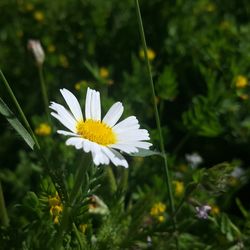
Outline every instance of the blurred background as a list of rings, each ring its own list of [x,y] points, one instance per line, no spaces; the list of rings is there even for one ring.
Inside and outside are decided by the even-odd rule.
[[[140,4],[148,48],[148,55],[151,62],[159,108],[170,165],[175,174],[190,167],[189,155],[201,157],[202,166],[207,168],[223,162],[229,162],[237,168],[232,184],[233,188],[221,205],[227,211],[240,216],[240,212],[234,200],[238,197],[246,208],[250,210],[250,205],[246,194],[249,190],[248,175],[250,160],[250,81],[250,1],[202,0],[197,1],[187,0],[157,0],[151,1],[141,0]],[[142,50],[133,0],[116,1],[88,0],[69,1],[65,0],[36,0],[32,1],[12,0],[0,0],[0,65],[16,96],[35,129],[46,120],[37,67],[33,55],[27,48],[28,39],[40,40],[45,53],[45,60],[43,70],[48,91],[49,100],[59,100],[59,88],[66,88],[76,94],[84,105],[85,92],[88,86],[98,89],[101,93],[104,111],[115,101],[123,101],[125,108],[125,115],[137,115],[144,128],[149,129],[155,150],[159,150],[159,142],[154,118],[153,103]],[[7,191],[7,205],[12,204],[19,191],[21,198],[25,191],[37,185],[30,180],[32,170],[25,163],[27,148],[10,127],[1,115],[0,120],[0,177]],[[164,171],[157,160],[153,161],[142,162],[144,171],[135,173],[137,183],[144,185],[153,184],[157,190],[158,177],[162,176]],[[2,84],[0,84],[0,95],[10,107],[14,107]],[[14,184],[19,179],[21,187],[18,192]],[[37,132],[41,140],[45,140],[46,134]],[[20,171],[20,164],[24,167]]]

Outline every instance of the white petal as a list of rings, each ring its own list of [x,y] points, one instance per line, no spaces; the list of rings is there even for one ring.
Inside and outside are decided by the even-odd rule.
[[[139,129],[140,125],[139,124],[135,124],[130,126],[124,127],[118,127],[118,128],[115,126],[112,128],[114,132],[116,132],[118,134],[122,133],[126,133],[132,130],[136,130]]]
[[[100,154],[102,154],[100,149],[97,144],[93,143],[91,143],[91,151],[94,163],[94,164],[98,166],[100,163]]]
[[[87,119],[91,119],[91,111],[90,107],[91,105],[92,91],[89,87],[87,90],[87,91],[85,103],[85,118]]]
[[[119,153],[117,151],[110,148],[104,147],[103,145],[102,150],[105,154],[110,159],[114,165],[118,166],[121,165],[119,166],[124,166],[126,169],[128,166],[128,164],[124,157]]]
[[[90,152],[91,144],[90,146],[91,142],[88,140],[84,140],[83,146],[83,150],[87,153]]]
[[[110,160],[109,159],[102,150],[102,146],[98,145],[97,143],[91,142],[91,149],[93,160],[95,164],[95,165],[104,164],[109,164]]]
[[[131,116],[127,118],[117,124],[113,127],[114,130],[118,129],[127,128],[138,124],[138,121],[135,116]]]
[[[132,131],[125,133],[117,134],[117,139],[120,144],[120,142],[135,141],[140,141],[147,140],[151,139],[149,137],[148,131],[144,129],[140,129]]]
[[[62,106],[63,109],[59,110],[57,110],[53,105],[53,108],[51,104],[50,108],[56,111],[57,111],[57,113],[53,112],[51,112],[52,117],[53,116],[67,128],[73,132],[75,133],[76,131],[76,123],[74,119],[70,113]]]
[[[138,150],[135,146],[131,144],[132,145],[120,144],[112,144],[114,145],[110,145],[109,147],[120,150],[128,154],[130,153],[134,153],[139,151]]]
[[[83,120],[83,117],[80,105],[77,99],[71,92],[66,89],[61,89],[60,91],[64,98],[66,102],[72,113],[77,121],[82,120]]]
[[[124,110],[123,106],[121,102],[115,102],[117,103],[113,104],[103,119],[103,122],[107,124],[111,127],[113,127],[117,122],[120,118]]]
[[[66,145],[70,145],[75,146],[76,149],[81,149],[83,146],[83,138],[76,137],[72,137],[68,139],[67,138]]]
[[[77,137],[78,135],[74,133],[62,130],[57,130],[58,135],[59,134],[62,134],[68,136],[73,136]]]
[[[100,97],[100,93],[97,91],[93,90],[93,92],[91,102],[91,112],[92,118],[93,120],[97,120],[100,121],[101,119],[101,110]]]
[[[152,143],[140,141],[133,141],[129,142],[125,142],[120,145],[131,145],[138,148],[149,149],[150,146],[152,146]]]

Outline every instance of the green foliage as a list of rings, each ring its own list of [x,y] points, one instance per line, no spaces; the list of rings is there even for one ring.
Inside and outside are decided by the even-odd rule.
[[[161,75],[159,77],[157,82],[156,83],[156,87],[159,97],[165,100],[169,100],[171,101],[175,99],[175,98],[178,94],[178,85],[177,83],[175,74],[172,68],[168,66],[166,66],[163,71]]]
[[[31,136],[28,132],[19,121],[11,111],[1,98],[0,99],[0,112],[8,121],[11,125],[16,131],[23,139],[31,149],[33,149],[35,143]]]
[[[34,140],[16,117],[4,87],[0,84],[0,178],[10,223],[8,227],[0,226],[0,249],[53,249],[61,237],[64,249],[85,249],[89,250],[118,249],[175,249],[175,233],[178,238],[181,250],[217,250],[226,249],[233,250],[248,249],[250,245],[250,209],[247,194],[249,187],[250,98],[249,71],[250,47],[249,2],[217,0],[140,1],[142,15],[147,43],[156,55],[150,60],[157,94],[156,100],[160,115],[168,161],[173,179],[174,199],[177,213],[172,215],[169,202],[162,156],[159,151],[159,134],[156,128],[152,97],[145,62],[140,53],[141,46],[133,0],[50,1],[46,0],[15,1],[1,0],[0,4],[1,14],[0,47],[0,64],[16,95],[35,132],[41,123],[46,123],[52,130],[47,134],[35,133],[48,164],[31,150],[34,146]],[[50,102],[59,100],[59,89],[68,88],[77,96],[83,109],[87,86],[99,90],[101,94],[103,115],[114,102],[121,101],[124,106],[124,117],[136,115],[142,128],[149,130],[152,145],[151,150],[141,150],[137,153],[125,156],[129,163],[129,169],[112,166],[88,167],[87,160],[82,158],[83,151],[65,145],[65,141],[55,133],[59,126],[53,119],[48,120],[43,107],[38,74],[32,55],[27,51],[27,41],[32,38],[40,40],[46,55],[44,66],[45,78]],[[198,218],[196,207],[207,205],[212,207],[207,220]],[[197,163],[188,160],[186,155],[196,151],[204,161]],[[15,138],[17,133],[29,146],[24,151],[22,143]],[[172,217],[176,216],[178,233],[173,232]],[[152,209],[158,204],[167,206],[163,212]],[[15,130],[10,130],[6,119]],[[80,180],[76,178],[81,169]],[[62,224],[67,225],[61,233]]]

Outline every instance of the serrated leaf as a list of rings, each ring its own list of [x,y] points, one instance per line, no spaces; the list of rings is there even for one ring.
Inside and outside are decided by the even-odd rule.
[[[35,143],[34,141],[30,134],[28,132],[20,122],[15,116],[13,113],[4,102],[0,97],[0,114],[2,114],[8,121],[11,125],[16,131],[33,151]]]
[[[139,149],[139,150],[138,152],[129,154],[129,155],[139,157],[146,157],[154,155],[161,155],[161,153],[157,151],[143,149]]]
[[[172,68],[168,66],[166,66],[163,71],[163,72],[159,77],[157,82],[156,83],[156,87],[158,95],[163,99],[172,101],[177,95],[178,93],[178,87],[176,79],[176,77]]]

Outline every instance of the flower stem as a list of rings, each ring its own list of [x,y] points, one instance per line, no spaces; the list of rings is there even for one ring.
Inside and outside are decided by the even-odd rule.
[[[46,114],[48,119],[50,119],[49,112],[49,103],[48,98],[46,85],[44,79],[43,69],[42,65],[40,66],[38,66],[39,77],[41,89],[42,94],[43,98],[44,105]]]
[[[160,141],[160,146],[161,152],[163,156],[164,162],[165,167],[166,181],[168,191],[168,195],[171,211],[173,215],[175,212],[175,207],[173,195],[172,184],[170,172],[168,165],[167,157],[165,152],[163,135],[162,134],[161,124],[160,120],[159,113],[157,106],[155,90],[152,75],[150,63],[148,57],[147,50],[147,46],[144,31],[141,15],[140,10],[139,1],[135,0],[137,19],[139,26],[139,30],[142,42],[144,54],[145,60],[146,58],[147,71],[150,81],[151,90],[153,98],[153,104],[157,127],[159,133]],[[176,219],[174,216],[173,221],[174,232],[175,230],[176,232]],[[178,239],[176,236],[176,246],[177,250],[179,248]]]
[[[5,204],[3,192],[1,182],[0,183],[0,220],[2,221],[2,225],[7,227],[9,224],[9,220],[6,207]]]
[[[82,240],[77,228],[74,222],[73,224],[73,228],[75,232],[76,236],[80,246],[80,250],[83,250],[84,248]]]

